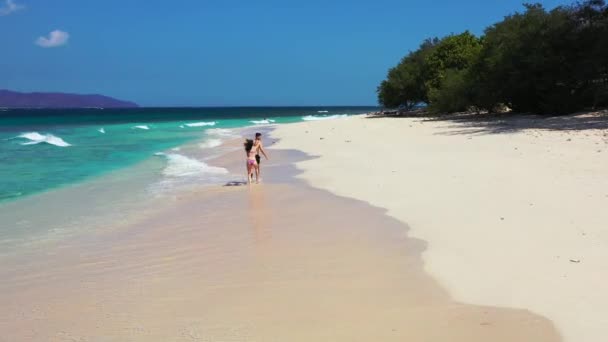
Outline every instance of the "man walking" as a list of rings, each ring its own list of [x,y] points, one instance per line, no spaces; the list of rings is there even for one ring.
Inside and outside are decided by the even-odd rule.
[[[263,148],[262,138],[262,134],[260,133],[256,133],[255,136],[254,145],[253,143],[253,148],[256,152],[256,169],[255,167],[256,173],[256,182],[259,182],[261,180],[260,175],[261,175],[260,164],[261,160],[260,153],[264,156],[267,161],[268,157],[265,152]]]

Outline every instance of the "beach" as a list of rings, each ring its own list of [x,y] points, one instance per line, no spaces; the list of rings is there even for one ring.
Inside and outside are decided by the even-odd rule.
[[[433,6],[427,1],[317,2],[190,1],[171,6],[139,6],[117,2],[0,0],[0,20],[9,34],[1,35],[0,92],[0,342],[608,342],[608,0],[548,1],[540,3],[459,1]]]
[[[608,277],[608,195],[608,125],[605,112],[548,118],[530,116],[442,118],[368,118],[362,117],[280,126],[272,135],[280,141],[277,148],[295,148],[316,157],[296,164],[303,171],[298,177],[316,188],[327,190],[336,195],[357,199],[387,210],[387,215],[409,225],[408,237],[427,242],[427,247],[422,253],[423,268],[447,290],[454,300],[467,303],[527,310],[551,320],[565,341],[589,342],[605,340],[608,336],[608,293],[604,290]]]
[[[425,270],[426,265],[422,258],[433,246],[413,236],[413,226],[386,215],[385,208],[310,186],[300,168],[324,160],[284,145],[297,142],[288,137],[278,142],[276,137],[290,130],[327,125],[343,125],[363,119],[349,119],[307,124],[254,129],[270,132],[265,145],[272,159],[263,162],[264,184],[243,187],[243,155],[241,138],[223,141],[223,153],[205,161],[211,167],[225,168],[234,180],[224,184],[189,187],[148,203],[149,207],[103,228],[77,234],[0,259],[0,304],[0,341],[393,341],[414,340],[437,341],[561,341],[561,336],[550,320],[526,308],[512,308],[475,304],[455,299],[447,289]],[[251,136],[254,128],[240,132],[244,136]]]

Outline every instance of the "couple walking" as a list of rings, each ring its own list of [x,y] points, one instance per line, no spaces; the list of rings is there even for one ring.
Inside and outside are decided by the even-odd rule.
[[[263,144],[261,139],[262,135],[261,133],[255,133],[255,140],[247,139],[244,144],[247,157],[246,165],[247,167],[248,183],[251,184],[253,180],[253,175],[255,171],[255,175],[256,183],[259,183],[260,179],[260,152],[268,161],[268,157],[265,152],[263,148]]]

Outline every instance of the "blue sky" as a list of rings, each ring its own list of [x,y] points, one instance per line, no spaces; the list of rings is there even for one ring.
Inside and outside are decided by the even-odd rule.
[[[446,0],[424,1],[390,0],[352,1],[204,0],[159,1],[27,0],[0,0],[0,52],[0,87],[22,91],[57,91],[83,93],[98,93],[133,101],[145,106],[332,105],[372,105],[376,103],[375,89],[390,67],[411,49],[415,49],[424,38],[469,30],[477,34],[506,15],[522,8],[520,0],[483,1],[479,0],[450,1]],[[540,2],[548,8],[571,2],[553,0]]]

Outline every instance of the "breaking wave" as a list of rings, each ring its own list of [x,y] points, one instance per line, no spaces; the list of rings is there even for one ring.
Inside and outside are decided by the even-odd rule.
[[[253,120],[249,122],[258,125],[265,125],[270,124],[275,122],[275,120],[271,119],[266,119],[262,120]]]
[[[37,132],[30,132],[26,133],[23,133],[16,138],[22,138],[30,141],[22,143],[22,145],[33,145],[41,143],[45,143],[60,147],[67,147],[72,145],[68,143],[61,138],[50,134],[41,134]]]
[[[161,154],[167,158],[167,165],[162,172],[163,175],[169,177],[207,176],[215,176],[228,174],[228,170],[224,168],[211,166],[201,161],[176,153],[166,153]]]
[[[214,122],[203,122],[189,123],[185,124],[185,126],[190,127],[196,127],[211,126],[215,126],[216,124],[215,120]]]
[[[302,117],[302,120],[306,121],[310,121],[327,120],[348,117],[348,115],[346,114],[338,114],[334,115],[310,115]]]

